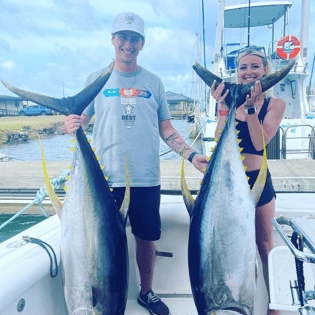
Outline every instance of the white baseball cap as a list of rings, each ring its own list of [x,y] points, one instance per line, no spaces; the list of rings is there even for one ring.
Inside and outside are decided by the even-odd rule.
[[[138,15],[131,12],[126,12],[120,14],[116,16],[111,34],[113,35],[114,34],[121,31],[131,31],[135,32],[139,34],[145,38],[144,27],[144,20],[139,16]]]

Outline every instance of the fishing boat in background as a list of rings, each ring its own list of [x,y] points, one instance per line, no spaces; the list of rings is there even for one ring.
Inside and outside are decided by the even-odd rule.
[[[0,244],[0,315],[22,314],[27,315],[67,315],[63,289],[62,266],[60,262],[60,220],[55,215],[14,236]],[[188,271],[188,240],[190,220],[181,196],[163,194],[161,201],[162,238],[156,243],[156,260],[154,282],[154,290],[170,308],[172,315],[198,315],[193,300]],[[298,157],[309,158],[313,152],[308,151],[313,138],[307,135],[312,133],[314,122],[306,97],[305,82],[308,72],[306,63],[307,57],[308,26],[310,0],[303,0],[301,32],[300,36],[301,50],[297,57],[297,64],[284,80],[274,88],[274,94],[284,99],[287,104],[286,113],[274,142],[269,145],[269,157],[296,158],[296,154],[287,155],[291,149],[297,151]],[[280,315],[314,315],[313,310],[304,308],[300,313],[301,301],[297,298],[298,292],[296,285],[295,264],[293,256],[277,228],[274,232],[275,246],[269,257],[270,301],[262,276],[262,265],[258,254],[258,275],[256,301],[254,315],[266,315],[267,307],[280,310]],[[235,72],[235,61],[239,50],[248,43],[224,43],[224,30],[230,27],[242,28],[247,27],[248,5],[225,6],[225,0],[221,0],[218,21],[214,63],[212,72],[230,82],[234,80]],[[314,223],[314,193],[302,194],[278,194],[276,205],[276,221],[286,234],[291,234],[296,225],[303,226],[307,225],[305,238],[309,235],[310,240],[306,244],[310,253],[305,256],[315,255],[313,245],[315,232]],[[277,38],[273,36],[266,50],[268,57],[274,66],[274,70],[279,70],[289,62],[279,58],[276,53],[276,44],[280,38],[287,34],[287,14],[293,3],[286,1],[266,1],[251,4],[251,27],[258,25],[273,25],[272,34],[275,34],[274,23],[281,18],[285,19],[283,34]],[[149,312],[136,302],[141,284],[136,262],[135,244],[130,225],[126,224],[129,254],[129,288],[126,315],[145,315]],[[211,148],[214,144],[214,132],[216,124],[216,103],[211,97],[205,111],[201,113],[202,123],[203,153],[211,156]],[[308,263],[304,265],[305,283],[305,291],[312,292],[315,281],[314,263]],[[49,256],[42,246],[31,242],[31,238],[38,239],[50,245],[56,256],[56,262],[51,251]],[[315,308],[315,301],[308,301],[307,305]],[[286,143],[294,135],[298,138]],[[285,142],[279,140],[285,135]],[[286,216],[291,220],[282,220]],[[303,125],[311,125],[311,128]]]
[[[290,21],[289,16],[292,5],[291,1],[278,1],[250,2],[250,6],[246,4],[234,5],[226,6],[226,0],[221,0],[217,28],[213,67],[211,71],[227,82],[235,81],[236,63],[239,51],[251,45],[256,46],[260,49],[264,50],[269,61],[272,65],[274,72],[283,69],[292,58],[296,58],[296,64],[289,74],[273,88],[273,96],[283,98],[286,103],[286,109],[279,130],[268,146],[268,158],[275,159],[286,158],[301,159],[315,159],[314,144],[314,137],[315,113],[310,111],[310,102],[307,97],[306,90],[308,71],[308,44],[310,9],[310,0],[303,0],[301,5],[300,34],[290,34]],[[206,155],[211,155],[211,149],[214,145],[214,132],[216,125],[216,102],[211,96],[202,115],[204,124],[203,135],[203,148]],[[242,41],[236,42],[233,36],[233,42],[227,42],[225,38],[229,38],[229,33],[237,30],[241,33],[247,30],[248,38]],[[255,41],[258,36],[251,38],[250,33],[259,29],[262,34],[270,35],[265,48],[261,42]],[[280,40],[288,36],[288,40],[284,45]],[[278,31],[274,25],[281,23]],[[298,38],[300,45],[292,40]],[[290,35],[294,35],[291,39]]]

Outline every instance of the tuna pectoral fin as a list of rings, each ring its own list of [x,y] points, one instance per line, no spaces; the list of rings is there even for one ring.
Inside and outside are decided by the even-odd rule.
[[[263,127],[262,128],[262,134],[264,150],[262,163],[260,169],[258,176],[253,187],[251,191],[252,195],[255,205],[257,204],[259,200],[265,185],[267,174],[267,156],[265,143]]]
[[[60,219],[63,206],[63,205],[56,194],[52,185],[49,178],[46,167],[43,150],[40,137],[39,138],[40,146],[42,155],[42,159],[44,176],[46,186],[51,202],[59,217]]]
[[[181,189],[184,201],[185,204],[187,209],[190,216],[191,218],[193,211],[193,209],[195,201],[191,194],[189,190],[185,179],[184,170],[185,152],[185,150],[183,154],[183,159],[181,173]]]
[[[126,156],[125,154],[126,177],[127,178],[126,183],[126,187],[125,192],[124,199],[121,206],[120,211],[120,212],[125,225],[126,224],[128,212],[130,200],[130,181],[128,168]]]

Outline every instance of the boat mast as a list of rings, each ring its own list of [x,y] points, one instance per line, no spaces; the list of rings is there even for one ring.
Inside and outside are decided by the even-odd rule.
[[[219,63],[223,55],[224,34],[224,12],[226,0],[219,0],[220,4],[220,8],[218,17],[217,26],[215,45],[214,54],[214,60],[212,70],[213,73],[218,74],[219,72]],[[210,107],[209,105],[209,110],[208,115],[211,117],[215,117],[215,103],[213,103]]]
[[[309,27],[310,13],[310,0],[302,0],[301,17],[300,32],[301,52],[301,56],[303,64],[304,65],[307,63],[308,47]]]
[[[205,33],[204,16],[204,0],[202,0],[202,15],[203,31],[203,49],[204,59],[203,57],[204,61],[204,67],[206,70],[206,62],[205,45]],[[205,97],[205,107],[207,103],[207,86],[208,85],[204,84],[205,88],[204,87]]]
[[[247,44],[249,47],[250,43],[250,0],[249,0],[248,11],[248,42]]]

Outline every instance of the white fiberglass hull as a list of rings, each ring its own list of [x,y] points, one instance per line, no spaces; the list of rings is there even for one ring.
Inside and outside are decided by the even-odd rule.
[[[57,278],[52,279],[49,274],[50,261],[47,254],[39,245],[29,244],[20,244],[22,235],[39,238],[53,246],[59,260],[60,225],[58,217],[54,216],[0,244],[0,284],[2,289],[0,293],[0,315],[21,314],[16,310],[20,301],[24,298],[25,307],[22,314],[32,315],[37,314],[67,314],[63,294],[63,288],[61,271]],[[189,226],[189,217],[182,200],[182,196],[162,196],[161,212],[162,220],[162,239],[156,243],[156,248],[159,253],[156,260],[154,290],[162,296],[164,301],[168,304],[172,314],[181,315],[197,315],[191,293],[188,271],[187,256],[187,249]],[[272,305],[281,310],[280,315],[298,314],[297,307],[291,305],[290,289],[288,280],[295,280],[296,276],[292,270],[294,266],[293,257],[291,263],[287,249],[281,247],[271,256],[271,279]],[[315,201],[315,194],[278,194],[276,205],[276,216],[284,215],[293,218],[297,216],[312,214]],[[137,297],[140,286],[138,273],[135,260],[135,244],[128,225],[127,230],[130,259],[129,291],[126,315],[135,315],[148,314],[146,310],[137,303]],[[255,315],[265,315],[268,302],[266,290],[261,274],[261,263],[260,268]],[[310,272],[308,265],[306,269],[306,282],[307,288],[314,286],[314,278],[309,276]],[[275,231],[275,246],[281,246],[285,245]],[[285,263],[289,271],[280,268]],[[7,246],[11,243],[11,248]]]

